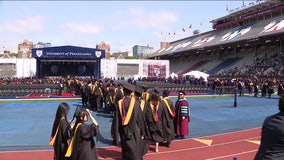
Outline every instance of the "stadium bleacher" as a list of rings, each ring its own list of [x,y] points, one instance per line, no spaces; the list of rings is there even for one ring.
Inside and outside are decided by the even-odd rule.
[[[175,59],[175,63],[171,63],[171,72],[175,72],[181,74],[188,72],[192,69],[203,71],[207,71],[212,75],[216,75],[221,72],[229,73],[228,70],[244,69],[244,66],[253,66],[256,57],[261,57],[266,53],[272,54],[276,52],[283,53],[283,47],[284,21],[284,17],[283,13],[284,5],[282,1],[270,0],[230,14],[212,21],[214,28],[214,30],[171,42],[168,47],[159,50],[151,55],[150,58],[156,58],[163,59],[164,56],[168,59]],[[182,55],[183,60],[178,62],[177,55]],[[188,58],[188,63],[183,67],[180,66],[186,64],[184,63]],[[217,20],[219,22],[223,21],[223,23],[217,24]],[[206,55],[216,56],[214,58],[210,57]],[[206,62],[199,66],[200,62]],[[268,70],[272,71],[271,66]],[[267,71],[261,73],[267,73]]]

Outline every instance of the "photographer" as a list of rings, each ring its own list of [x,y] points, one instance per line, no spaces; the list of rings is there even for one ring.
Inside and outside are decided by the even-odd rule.
[[[76,114],[76,121],[75,125],[73,129],[73,135],[69,146],[65,156],[71,158],[71,160],[98,160],[98,158],[96,150],[96,146],[93,137],[99,135],[98,127],[98,123],[92,115],[90,110],[86,109],[87,110],[79,109]],[[92,122],[92,124],[86,124],[84,123],[88,121],[88,118],[90,118]]]

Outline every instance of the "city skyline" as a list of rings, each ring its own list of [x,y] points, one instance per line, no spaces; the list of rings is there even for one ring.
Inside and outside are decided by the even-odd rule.
[[[231,10],[256,1],[58,1],[0,1],[0,36],[1,34],[0,45],[4,48],[1,50],[8,50],[12,52],[17,52],[18,44],[26,40],[36,43],[41,42],[45,43],[48,42],[55,46],[69,45],[95,48],[97,44],[103,41],[110,45],[111,49],[111,53],[122,51],[127,51],[132,53],[132,47],[136,45],[149,46],[153,47],[155,51],[159,49],[161,41],[173,41],[191,36],[194,30],[200,30],[200,32],[204,32],[212,30],[211,20],[225,16]]]

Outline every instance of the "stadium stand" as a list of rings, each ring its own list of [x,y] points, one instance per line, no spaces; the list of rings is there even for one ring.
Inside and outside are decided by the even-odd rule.
[[[180,73],[180,74],[184,74],[193,70],[195,70],[200,67],[207,63],[209,61],[207,60],[202,60],[198,62],[197,63],[186,70]]]
[[[283,13],[284,7],[283,1],[275,0],[270,0],[266,1],[260,2],[252,6],[241,9],[225,16],[212,21],[214,30],[171,42],[169,46],[163,49],[158,50],[158,51],[150,56],[150,58],[156,58],[163,59],[164,57],[168,59],[175,59],[180,56],[183,57],[183,61],[190,59],[184,70],[182,70],[181,63],[178,63],[178,58],[175,63],[171,63],[171,73],[172,71],[183,74],[202,61],[203,62],[207,62],[195,68],[201,71],[206,71],[212,75],[222,75],[230,73],[234,73],[234,76],[238,75],[244,75],[249,66],[253,68],[255,59],[261,57],[265,54],[273,55],[273,53],[278,52],[279,54],[283,53],[283,39],[284,17]],[[263,68],[266,70],[258,73],[267,75],[275,70],[273,66]],[[207,55],[215,56],[215,58],[209,57]],[[195,60],[191,58],[196,57]],[[172,68],[179,68],[174,70]]]
[[[225,69],[236,63],[242,59],[241,57],[238,57],[234,58],[229,58],[225,60],[221,63],[210,70],[207,72],[210,74],[214,74],[218,73],[221,69]]]

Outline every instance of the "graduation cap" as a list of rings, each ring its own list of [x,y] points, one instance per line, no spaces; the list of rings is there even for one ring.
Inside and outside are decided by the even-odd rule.
[[[139,86],[135,86],[135,94],[140,97],[141,95],[142,97],[142,93],[144,92],[144,89],[143,88]]]
[[[170,92],[169,90],[163,90],[163,96],[165,97],[169,96]]]
[[[158,87],[154,87],[154,92],[159,93],[163,92],[162,91],[161,88]]]
[[[145,86],[140,87],[145,91],[149,89],[149,87]]]
[[[135,91],[135,86],[129,83],[127,83],[123,85],[123,87],[124,93],[125,93],[129,95],[130,94],[134,91]]]

